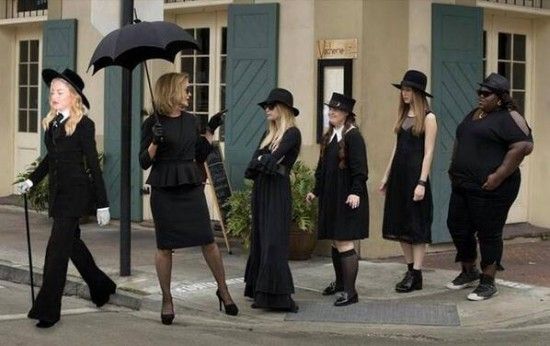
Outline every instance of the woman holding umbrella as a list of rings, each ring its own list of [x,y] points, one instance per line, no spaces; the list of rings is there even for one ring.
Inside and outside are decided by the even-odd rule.
[[[353,110],[356,100],[338,93],[333,93],[330,101],[326,104],[329,108],[329,128],[322,138],[320,155],[315,174],[315,189],[306,195],[306,200],[310,202],[319,197],[318,234],[318,239],[328,239],[332,241],[332,257],[336,280],[323,290],[323,295],[333,295],[340,291],[341,293],[334,303],[335,306],[343,306],[358,303],[358,294],[355,287],[355,283],[358,272],[358,255],[354,247],[354,240],[367,238],[369,231],[369,207],[366,183],[368,176],[368,169],[366,147],[363,137],[355,125],[355,114]]]
[[[189,77],[187,73],[168,73],[161,76],[156,83],[154,93],[157,113],[150,116],[143,123],[139,159],[142,169],[152,168],[147,181],[152,188],[150,204],[155,225],[157,249],[155,260],[158,278],[162,293],[161,322],[170,325],[175,317],[170,286],[171,282],[172,254],[174,249],[201,246],[203,255],[213,274],[218,285],[216,293],[221,309],[222,303],[227,315],[237,315],[238,309],[232,300],[225,281],[225,274],[221,255],[213,236],[203,183],[205,177],[200,167],[204,162],[211,149],[212,132],[217,126],[212,123],[219,123],[219,119],[213,118],[209,124],[210,129],[205,136],[200,136],[198,118],[184,110],[189,106],[189,99],[191,95],[188,91]]]
[[[293,96],[287,89],[277,88],[271,91],[266,100],[257,104],[264,110],[268,123],[268,130],[264,133],[258,148],[255,152],[245,173],[245,177],[254,181],[251,199],[252,211],[252,224],[251,247],[245,274],[245,296],[255,299],[252,308],[258,308],[282,311],[297,312],[298,308],[291,296],[294,291],[292,275],[288,264],[289,246],[289,232],[291,217],[291,195],[289,174],[299,154],[301,142],[301,133],[295,125],[295,116],[299,115],[299,110],[293,106]]]
[[[108,225],[110,218],[107,197],[96,148],[94,123],[87,115],[89,103],[83,92],[84,82],[74,71],[67,69],[61,73],[50,69],[42,70],[43,80],[50,89],[50,110],[42,122],[45,133],[44,138],[47,154],[27,180],[18,185],[19,192],[24,193],[37,184],[48,174],[49,180],[49,216],[54,219],[51,235],[47,245],[42,287],[27,317],[39,320],[36,326],[42,328],[52,327],[60,318],[61,301],[66,279],[69,257],[89,287],[92,301],[99,307],[108,302],[109,296],[115,292],[117,286],[104,272],[99,269],[84,242],[80,239],[79,218],[87,213],[91,198],[95,198],[97,206],[97,219],[100,226]],[[89,170],[93,179],[93,190],[90,195],[90,178],[86,171],[84,163]]]
[[[467,114],[457,128],[453,156],[449,171],[452,187],[448,213],[447,224],[457,251],[456,262],[461,262],[462,271],[455,279],[447,284],[448,289],[460,289],[473,286],[479,279],[479,284],[466,298],[475,301],[488,299],[497,294],[495,280],[496,270],[502,270],[501,261],[503,250],[502,232],[510,208],[517,196],[521,180],[519,165],[533,150],[533,140],[531,131],[524,117],[517,112],[517,108],[510,94],[510,83],[505,77],[492,72],[480,85],[478,92],[479,106]],[[477,246],[478,241],[481,257],[481,274],[476,268]]]

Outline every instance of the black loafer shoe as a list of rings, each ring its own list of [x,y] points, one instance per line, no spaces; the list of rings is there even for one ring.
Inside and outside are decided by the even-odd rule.
[[[344,306],[356,303],[358,303],[358,294],[356,294],[350,297],[347,292],[343,292],[339,298],[334,302],[334,306]]]

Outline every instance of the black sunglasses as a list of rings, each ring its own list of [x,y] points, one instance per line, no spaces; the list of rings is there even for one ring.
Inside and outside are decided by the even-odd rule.
[[[485,98],[493,94],[493,92],[485,90],[477,90],[477,93],[480,98],[481,96]]]
[[[276,102],[268,102],[270,103],[265,103],[264,105],[264,109],[273,110],[275,108],[276,104]]]

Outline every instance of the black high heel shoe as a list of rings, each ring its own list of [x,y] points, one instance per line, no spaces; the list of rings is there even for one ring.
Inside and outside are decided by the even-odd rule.
[[[167,314],[163,314],[162,311],[162,307],[161,310],[161,320],[162,324],[166,325],[170,325],[172,324],[175,317],[175,313],[174,312]],[[173,302],[171,302],[172,308],[172,312],[173,310]]]
[[[228,304],[226,305],[221,296],[219,292],[219,290],[216,291],[216,296],[218,297],[219,303],[219,310],[222,311],[222,304],[223,304],[225,312],[225,314],[233,316],[235,316],[237,315],[239,311],[237,306],[233,303],[234,304]]]

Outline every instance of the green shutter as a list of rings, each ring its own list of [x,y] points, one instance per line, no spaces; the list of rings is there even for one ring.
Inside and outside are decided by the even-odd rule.
[[[228,13],[228,36],[227,87],[226,102],[228,110],[226,117],[225,137],[226,143],[225,153],[227,161],[228,175],[232,186],[237,189],[242,186],[244,171],[265,129],[265,117],[257,103],[262,101],[277,84],[278,30],[278,4],[263,4],[259,5],[230,5]]]
[[[451,188],[447,172],[451,159],[456,128],[468,112],[475,107],[476,101],[475,91],[483,76],[482,68],[483,46],[483,13],[481,8],[448,5],[432,4],[432,92],[434,96],[432,106],[438,120],[438,136],[431,178],[433,186],[434,208],[434,221],[432,229],[432,239],[434,243],[447,242],[451,240],[446,223]]]
[[[122,92],[121,88],[122,78],[122,67],[106,67],[105,72],[104,95],[104,126],[105,144],[104,177],[110,204],[111,215],[115,218],[120,218],[120,190],[121,156],[120,146],[121,134],[121,102]],[[142,183],[142,171],[139,165],[138,158],[141,131],[143,100],[143,73],[142,66],[140,65],[134,69],[132,76],[133,87],[132,94],[132,120],[131,167],[131,220],[136,221],[142,221],[143,202],[141,193]]]
[[[76,70],[76,47],[77,19],[65,19],[63,20],[49,20],[43,23],[43,34],[42,65],[43,69],[49,68],[61,72],[67,68]],[[41,113],[43,118],[49,111],[49,90],[45,83],[42,83],[41,100]],[[43,143],[43,131],[41,131],[41,154],[44,155],[46,149]]]

